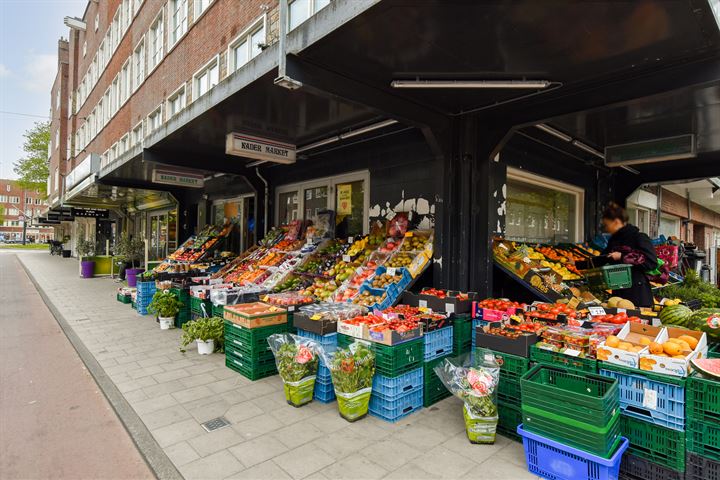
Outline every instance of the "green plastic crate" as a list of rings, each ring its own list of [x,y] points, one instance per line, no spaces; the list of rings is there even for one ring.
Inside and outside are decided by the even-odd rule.
[[[191,316],[189,312],[181,312],[176,316],[175,321],[175,327],[178,328],[182,328],[182,324],[183,325],[191,320]]]
[[[716,343],[709,345],[708,350],[708,358],[720,358],[720,343]]]
[[[137,309],[137,305],[136,302],[131,300],[130,305],[131,303],[131,308],[136,310]]]
[[[519,380],[514,380],[500,377],[498,387],[498,399],[503,403],[520,407],[522,395],[521,390],[521,385]]]
[[[504,404],[498,404],[498,419],[497,432],[515,441],[522,442],[521,438],[517,433],[517,426],[523,423],[522,413],[520,407]]]
[[[246,350],[233,347],[232,344],[227,344],[225,347],[226,356],[238,359],[243,361],[254,367],[270,364],[275,362],[274,354],[270,351],[255,351],[249,352]]]
[[[708,376],[696,371],[688,379],[686,385],[686,413],[689,418],[700,421],[720,423],[720,382]]]
[[[608,265],[598,268],[588,270],[584,272],[585,278],[588,284],[592,288],[607,289],[612,290],[632,287],[631,265],[627,264],[619,264],[617,265]]]
[[[393,378],[401,375],[417,368],[422,367],[424,356],[424,345],[422,337],[391,346],[381,344],[357,339],[353,337],[341,334],[338,334],[338,348],[346,348],[355,341],[358,340],[369,346],[374,352],[376,356],[375,361],[376,369],[376,373]]]
[[[501,379],[505,378],[519,381],[522,376],[530,369],[530,363],[529,358],[501,352],[493,351],[497,362],[501,368],[500,373]]]
[[[620,423],[620,412],[619,409],[607,425],[600,427],[568,418],[564,416],[538,408],[522,405],[523,428],[526,430],[604,458],[609,458],[615,451],[617,446],[621,440]]]
[[[715,421],[709,422],[702,422],[691,418],[688,423],[686,432],[687,450],[699,455],[715,461],[720,461],[720,422]]]
[[[267,341],[267,337],[263,338],[259,337],[253,340],[247,338],[227,331],[224,336],[226,344],[249,355],[262,353],[265,352],[272,352]]]
[[[425,382],[423,388],[423,403],[424,407],[428,407],[447,397],[451,396],[451,392],[447,389],[440,379],[436,377],[436,379],[429,382]]]
[[[117,293],[116,297],[118,301],[124,304],[128,304],[131,303],[132,300],[130,295],[122,295],[119,293]]]
[[[615,379],[593,374],[579,374],[575,371],[542,365],[536,365],[522,377],[521,384],[522,404],[563,415],[581,422],[587,422],[599,427],[607,425],[619,409],[619,389]]]
[[[685,471],[685,455],[686,449],[685,432],[671,429],[630,417],[621,414],[620,427],[622,435],[628,439],[630,443],[628,453],[641,457],[665,467],[678,471]]]
[[[472,320],[468,314],[463,316],[456,316],[453,325],[453,355],[456,356],[470,351],[472,347],[472,340],[473,336],[472,325]]]
[[[224,318],[224,305],[212,305],[212,316],[215,317]]]
[[[273,334],[278,333],[287,333],[287,324],[282,324],[256,328],[247,328],[233,323],[225,319],[224,324],[224,331],[226,336],[233,336],[246,341],[254,345],[261,345],[265,344],[268,337]]]
[[[277,370],[274,363],[265,365],[257,366],[250,365],[249,363],[233,357],[226,357],[226,366],[231,369],[239,373],[249,379],[254,381],[263,378],[277,374]]]
[[[190,297],[190,308],[191,312],[196,314],[200,316],[212,315],[212,304],[209,300],[205,300],[194,297]]]
[[[581,372],[598,373],[598,364],[597,360],[590,358],[583,358],[570,356],[565,354],[542,349],[533,344],[530,348],[530,360],[534,362],[573,370]]]

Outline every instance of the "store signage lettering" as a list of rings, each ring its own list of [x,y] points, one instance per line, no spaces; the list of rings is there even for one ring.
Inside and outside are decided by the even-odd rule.
[[[226,154],[276,163],[287,164],[295,163],[296,157],[296,149],[295,145],[288,144],[269,139],[258,137],[236,132],[228,134],[226,138]]]
[[[204,187],[204,180],[203,176],[184,172],[179,172],[167,170],[163,170],[153,169],[152,179],[153,183],[180,186],[195,188],[200,188]]]
[[[106,209],[77,208],[76,208],[72,208],[72,214],[74,217],[91,218],[109,218],[109,211]]]

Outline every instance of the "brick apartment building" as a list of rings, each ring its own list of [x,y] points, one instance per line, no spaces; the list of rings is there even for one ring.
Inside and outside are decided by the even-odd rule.
[[[40,216],[47,208],[47,204],[43,197],[43,193],[35,190],[26,190],[20,187],[14,180],[0,179],[0,206],[2,206],[2,222],[0,226],[0,241],[22,241],[23,223],[26,222],[26,242],[43,242],[53,238],[53,229],[48,227],[38,227],[32,226],[32,220]]]

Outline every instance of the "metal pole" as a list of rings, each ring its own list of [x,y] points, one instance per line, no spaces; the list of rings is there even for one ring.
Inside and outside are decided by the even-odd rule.
[[[26,198],[27,194],[25,189],[22,190],[23,194],[23,198],[20,207],[21,207],[21,211],[23,222],[22,241],[22,245],[26,245],[26,238],[27,224],[25,212],[26,212]]]

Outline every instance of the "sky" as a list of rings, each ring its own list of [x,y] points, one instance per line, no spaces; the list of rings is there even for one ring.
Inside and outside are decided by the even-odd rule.
[[[57,72],[57,42],[60,37],[68,38],[69,29],[62,23],[65,16],[82,16],[87,0],[0,0],[0,178],[15,178],[13,163],[22,157],[23,133],[35,123],[49,117],[51,87]]]

